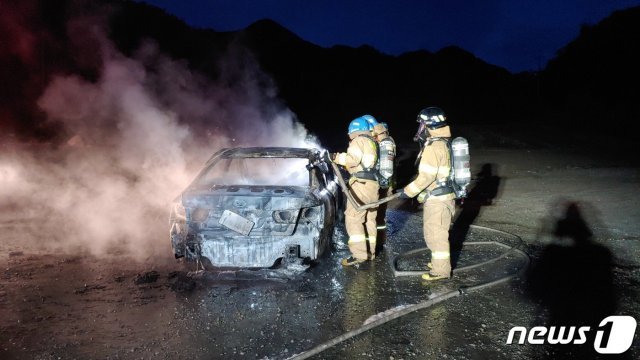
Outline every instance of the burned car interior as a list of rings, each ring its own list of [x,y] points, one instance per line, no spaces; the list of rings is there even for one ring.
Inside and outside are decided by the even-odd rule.
[[[331,240],[340,202],[334,175],[321,150],[313,149],[278,147],[257,147],[253,148],[228,148],[220,150],[211,157],[193,181],[173,203],[170,218],[170,237],[175,257],[197,263],[200,268],[266,268],[284,264],[299,264],[304,261],[317,260],[327,249]]]

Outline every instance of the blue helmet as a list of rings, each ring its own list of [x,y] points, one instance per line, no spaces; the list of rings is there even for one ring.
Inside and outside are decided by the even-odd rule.
[[[362,117],[358,117],[350,122],[348,129],[348,134],[352,134],[353,132],[362,131],[370,131],[370,125],[368,121]]]
[[[378,121],[371,115],[367,114],[360,117],[364,119],[370,124],[370,130],[372,130],[374,126],[378,124]]]

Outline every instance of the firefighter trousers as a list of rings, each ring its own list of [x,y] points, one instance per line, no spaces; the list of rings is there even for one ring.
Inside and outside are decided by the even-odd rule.
[[[431,273],[435,275],[442,275],[449,277],[451,273],[451,262],[449,238],[449,230],[455,211],[455,204],[454,200],[443,200],[429,199],[424,203],[423,220],[423,224],[424,236],[427,247],[431,250],[431,258],[432,268]]]
[[[356,210],[349,200],[347,202],[345,213],[345,224],[346,230],[349,236],[348,245],[353,257],[357,259],[366,260],[375,258],[376,238],[376,222],[377,208],[373,208],[360,211]],[[349,181],[351,189],[351,193],[360,204],[367,204],[378,200],[378,193],[379,187],[377,181],[367,180],[362,180],[353,178]]]
[[[379,253],[382,249],[386,240],[386,230],[387,226],[386,221],[386,217],[387,203],[382,203],[384,204],[380,204],[377,210],[376,222],[377,228],[377,246],[376,253]],[[379,189],[379,199],[380,199],[393,195],[393,187],[389,187],[385,189]]]

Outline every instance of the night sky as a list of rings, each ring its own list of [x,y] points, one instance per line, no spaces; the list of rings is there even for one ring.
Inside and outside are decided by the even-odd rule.
[[[146,0],[146,2],[160,7],[184,20],[192,26],[223,31],[242,29],[257,20],[265,18],[273,19],[306,40],[321,46],[328,47],[336,44],[354,46],[368,44],[387,54],[396,55],[403,52],[421,49],[436,51],[445,46],[455,45],[467,50],[489,63],[504,67],[513,72],[541,69],[555,55],[556,51],[576,37],[582,24],[595,24],[615,10],[640,5],[640,0],[421,0],[382,1],[378,0]]]

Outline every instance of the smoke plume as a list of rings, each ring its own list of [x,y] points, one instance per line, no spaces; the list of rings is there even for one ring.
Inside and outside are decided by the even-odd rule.
[[[25,232],[25,239],[48,251],[54,249],[70,252],[89,252],[96,255],[115,254],[146,258],[169,254],[168,226],[169,204],[192,179],[196,172],[214,151],[228,146],[280,146],[313,147],[317,145],[291,112],[278,100],[276,88],[270,78],[262,73],[248,52],[240,47],[231,46],[219,64],[221,77],[215,81],[190,70],[186,64],[163,55],[150,40],[131,57],[124,56],[105,36],[108,32],[95,18],[77,18],[67,24],[69,36],[78,39],[74,34],[82,34],[81,39],[74,41],[78,53],[86,58],[99,56],[101,65],[97,79],[90,81],[79,75],[67,74],[53,77],[36,103],[51,124],[61,124],[65,135],[63,146],[5,143],[0,161],[0,192],[2,217],[18,216],[28,220],[29,230]],[[29,51],[28,43],[15,51]]]

